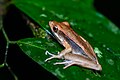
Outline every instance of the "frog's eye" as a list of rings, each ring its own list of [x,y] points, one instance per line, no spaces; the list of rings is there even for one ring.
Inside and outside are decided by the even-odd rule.
[[[56,26],[53,27],[54,32],[57,32],[58,31],[58,27]]]

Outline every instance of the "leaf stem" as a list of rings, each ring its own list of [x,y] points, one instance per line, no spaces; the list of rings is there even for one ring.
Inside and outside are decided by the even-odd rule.
[[[4,63],[7,67],[10,72],[11,73],[15,80],[18,80],[17,76],[15,74],[12,70],[10,66],[6,63]]]
[[[2,26],[2,31],[7,42],[8,44],[10,40],[9,39],[3,27]]]
[[[4,59],[3,65],[2,63],[0,66],[1,67],[7,66],[8,69],[14,78],[16,80],[18,80],[17,76],[15,74],[12,70],[10,66],[8,65],[7,60],[7,56],[8,52],[9,44],[15,44],[17,42],[15,41],[10,41],[3,27],[1,28],[4,36],[7,42],[5,54]]]
[[[18,80],[17,76],[15,75],[15,73],[12,71],[11,67],[8,65],[8,63],[7,63],[7,54],[8,54],[8,48],[9,48],[9,44],[15,44],[16,43],[16,41],[10,41],[4,29],[4,27],[3,27],[3,16],[6,13],[6,7],[9,6],[10,3],[8,1],[6,3],[5,0],[0,0],[0,30],[2,30],[4,36],[6,40],[7,43],[7,45],[6,45],[6,51],[5,51],[4,62],[0,65],[0,69],[1,67],[5,67],[6,66],[14,78],[15,80]],[[7,3],[7,4],[6,4]]]
[[[4,60],[4,64],[8,63],[6,62],[7,60],[7,52],[8,54],[9,43],[7,42],[5,55]]]

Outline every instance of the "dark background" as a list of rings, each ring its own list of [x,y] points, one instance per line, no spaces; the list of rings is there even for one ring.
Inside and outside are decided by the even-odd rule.
[[[24,54],[21,50],[17,45],[10,45],[8,53],[7,62],[13,71],[17,76],[19,80],[44,80],[42,79],[51,80],[56,80],[57,78],[47,71],[41,67]],[[13,41],[29,37],[33,37],[31,30],[27,27],[26,20],[21,17],[22,16],[20,11],[13,5],[11,5],[8,9],[7,13],[4,17],[4,27],[7,34],[10,40],[14,40]],[[120,11],[119,13],[120,7],[119,0],[96,0],[94,1],[94,5],[96,9],[96,10],[105,16],[109,19],[120,28]],[[5,47],[6,43],[5,39],[2,32],[0,30],[0,64],[1,62],[1,65],[4,60]],[[7,67],[2,67],[4,68],[0,68],[0,80],[14,80],[13,76],[11,74],[8,70]]]
[[[120,1],[118,0],[96,0],[94,1],[94,5],[96,9],[96,10],[105,16],[109,19],[115,24],[117,24],[115,25],[119,27],[120,30]]]

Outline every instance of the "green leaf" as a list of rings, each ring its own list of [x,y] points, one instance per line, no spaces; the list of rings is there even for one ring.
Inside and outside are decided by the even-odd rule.
[[[18,41],[18,44],[20,47],[25,53],[39,64],[42,65],[45,69],[49,71],[56,76],[61,79],[72,80],[85,79],[89,78],[90,80],[91,76],[93,80],[94,78],[98,77],[100,78],[101,77],[100,74],[96,74],[92,71],[87,69],[81,68],[83,67],[78,67],[76,66],[70,67],[64,70],[64,68],[63,70],[64,65],[53,65],[53,63],[60,61],[62,60],[53,59],[52,61],[45,62],[45,59],[51,56],[47,55],[46,56],[46,51],[50,52],[51,53],[57,54],[57,52],[62,50],[64,48],[60,46],[59,43],[57,43],[54,41],[41,38],[37,39],[39,38],[26,38],[28,39],[23,39]],[[88,75],[87,77],[85,76]],[[72,77],[69,77],[70,76]]]
[[[95,72],[91,70],[76,66],[73,66],[68,68],[64,70],[63,67],[65,65],[53,65],[54,62],[61,61],[63,60],[60,60],[54,59],[50,61],[45,63],[44,60],[50,56],[46,55],[45,56],[45,51],[48,51],[55,54],[59,51],[63,50],[64,48],[57,42],[45,38],[41,38],[37,39],[38,38],[33,38],[23,39],[18,41],[18,44],[23,51],[36,62],[41,65],[47,70],[49,71],[60,79],[63,80],[89,80],[115,80],[119,79],[120,69],[120,36],[120,31],[115,25],[102,15],[100,13],[96,12],[93,6],[92,6],[93,1],[91,0],[51,0],[53,1],[47,0],[12,0],[16,7],[17,7],[22,11],[29,16],[39,24],[44,30],[49,31],[50,31],[50,29],[48,25],[49,20],[64,21],[68,21],[71,25],[75,32],[82,36],[93,46],[94,50],[96,53],[99,61],[102,66],[103,70],[100,72]]]

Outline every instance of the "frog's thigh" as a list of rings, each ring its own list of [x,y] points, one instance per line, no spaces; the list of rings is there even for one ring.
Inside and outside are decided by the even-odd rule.
[[[63,62],[58,62],[54,63],[54,65],[61,64],[65,64],[66,65],[72,63],[72,61],[65,61]]]
[[[68,64],[63,68],[65,69],[73,65],[77,65],[78,62],[72,61],[72,62]]]
[[[77,65],[85,67],[87,67],[87,64],[85,63],[74,61],[70,63],[63,68],[65,69],[73,65]]]

